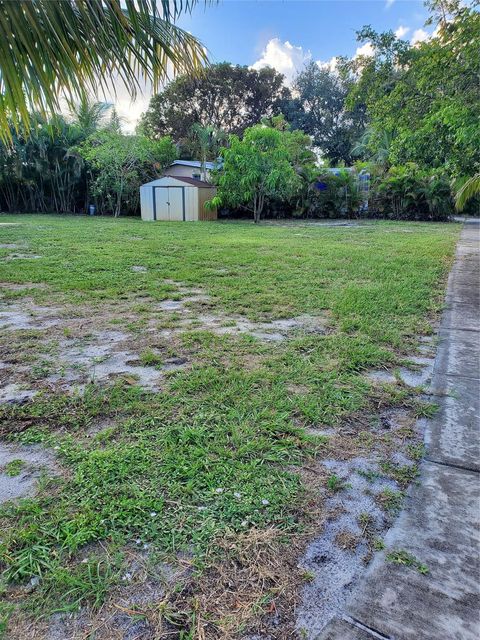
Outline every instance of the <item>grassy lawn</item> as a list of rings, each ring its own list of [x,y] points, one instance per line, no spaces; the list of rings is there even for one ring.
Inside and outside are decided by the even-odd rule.
[[[395,501],[415,475],[422,437],[412,429],[384,430],[378,427],[381,413],[396,407],[416,417],[432,410],[420,400],[418,390],[401,383],[379,384],[364,375],[370,368],[395,370],[418,352],[421,337],[432,333],[460,226],[411,223],[370,223],[356,227],[292,227],[215,223],[144,223],[140,221],[39,216],[3,216],[0,227],[0,248],[3,309],[36,310],[39,325],[1,328],[2,387],[16,379],[18,388],[39,392],[26,402],[0,404],[0,428],[4,443],[18,443],[20,452],[5,473],[23,472],[21,449],[43,448],[55,456],[55,468],[39,474],[37,494],[0,506],[3,624],[13,638],[51,635],[49,613],[81,610],[80,638],[122,638],[133,623],[150,638],[235,638],[257,627],[271,611],[285,612],[285,630],[270,637],[294,637],[288,616],[305,580],[297,561],[309,539],[318,534],[326,497],[344,489],[342,481],[326,471],[325,460],[346,460],[362,455],[379,463],[380,475],[396,485]],[[63,361],[65,351],[96,345],[113,332],[121,333],[122,350],[134,355],[133,373],[88,380],[82,366]],[[134,372],[148,369],[161,377],[155,389],[144,389]],[[367,525],[361,527],[373,551],[381,546]],[[97,367],[113,355],[99,350]],[[78,377],[68,387],[67,368]],[[408,458],[408,465],[397,462],[398,451]],[[290,326],[270,322],[296,318]],[[275,337],[279,325],[285,335]]]

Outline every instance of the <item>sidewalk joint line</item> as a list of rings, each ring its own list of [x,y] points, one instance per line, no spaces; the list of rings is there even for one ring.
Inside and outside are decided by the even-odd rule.
[[[434,370],[432,377],[432,381],[434,378],[436,374],[441,375],[446,377],[459,378],[476,381],[480,382],[480,378],[476,377],[473,377],[460,374],[450,373],[439,371]]]
[[[453,463],[446,462],[432,459],[427,456],[423,459],[427,462],[440,465],[441,466],[450,467],[450,468],[468,472],[470,473],[479,474],[480,472],[479,470],[471,467],[468,467]]]
[[[471,332],[475,333],[479,333],[480,332],[480,328],[460,327],[440,327],[440,331],[445,331],[458,330]]]
[[[372,638],[379,640],[396,640],[391,636],[387,636],[383,634],[375,629],[366,625],[360,621],[350,616],[344,615],[343,617],[344,621],[348,622],[348,623],[357,628],[368,633]]]

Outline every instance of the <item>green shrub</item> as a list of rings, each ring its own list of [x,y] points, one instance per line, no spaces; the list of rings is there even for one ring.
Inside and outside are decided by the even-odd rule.
[[[415,163],[408,163],[404,165],[391,167],[387,173],[374,179],[372,183],[369,201],[369,214],[393,219],[426,220],[446,220],[454,213],[454,205],[450,180],[446,172],[440,169],[420,169]]]
[[[312,184],[308,185],[305,195],[305,201],[302,213],[303,216],[317,218],[328,218],[351,217],[355,215],[358,211],[360,200],[356,176],[346,170],[340,170],[339,175],[329,172],[321,173]]]

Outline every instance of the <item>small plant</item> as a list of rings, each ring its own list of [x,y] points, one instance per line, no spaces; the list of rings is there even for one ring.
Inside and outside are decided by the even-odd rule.
[[[383,550],[385,548],[385,544],[382,538],[375,538],[373,542],[373,546],[374,550],[379,551]]]
[[[145,366],[158,366],[162,365],[163,361],[162,357],[157,353],[150,349],[146,349],[140,356],[141,363]]]
[[[382,477],[380,473],[376,471],[368,469],[369,470],[358,469],[357,471],[358,475],[365,478],[367,481],[372,483],[376,480]]]
[[[52,367],[51,363],[47,360],[43,360],[36,364],[31,367],[31,374],[34,379],[40,379],[48,377],[52,371]]]
[[[119,562],[117,558],[107,560],[99,557],[93,557],[75,566],[67,568],[56,566],[51,573],[43,577],[36,592],[33,605],[44,611],[47,607],[55,607],[56,611],[77,611],[83,605],[88,603],[94,609],[98,609],[104,600],[108,590],[118,578]]]
[[[315,574],[313,571],[309,570],[304,570],[302,573],[302,577],[305,582],[313,582],[315,578]]]
[[[8,623],[9,619],[15,608],[14,604],[8,603],[0,603],[0,638],[5,638],[7,633]]]
[[[416,479],[419,473],[418,468],[416,464],[410,465],[397,465],[389,461],[381,462],[382,471],[387,475],[399,483],[403,487],[407,486]]]
[[[341,490],[346,489],[351,487],[351,485],[346,483],[340,478],[336,474],[332,474],[327,480],[327,486],[329,490],[333,492],[337,492]]]
[[[387,555],[387,561],[398,564],[414,568],[423,575],[426,575],[429,571],[428,566],[420,562],[416,557],[404,550],[400,549],[401,550],[395,550],[391,552]]]
[[[6,464],[4,468],[5,474],[11,477],[14,477],[19,475],[25,465],[24,461],[20,459],[14,459]]]
[[[418,418],[433,418],[438,411],[438,404],[434,403],[421,402],[417,402],[414,407],[415,417]]]
[[[10,437],[10,439],[16,442],[26,445],[37,444],[45,442],[49,439],[49,434],[41,428],[32,427],[22,432],[13,434]]]
[[[407,447],[407,451],[410,458],[416,461],[420,461],[425,455],[426,451],[425,445],[421,442],[413,444],[409,444]]]
[[[400,491],[395,491],[389,488],[386,488],[378,494],[377,497],[378,500],[384,509],[389,512],[393,515],[398,513],[401,509],[404,496],[404,493]]]
[[[360,513],[358,520],[359,525],[361,528],[361,534],[362,536],[366,535],[369,536],[370,530],[373,526],[374,522],[372,515],[367,512]]]

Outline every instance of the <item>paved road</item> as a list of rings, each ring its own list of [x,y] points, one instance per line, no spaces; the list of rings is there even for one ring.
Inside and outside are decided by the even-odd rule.
[[[405,509],[385,539],[386,549],[404,550],[429,567],[428,575],[423,575],[414,568],[385,562],[385,554],[378,554],[346,608],[344,615],[333,620],[316,640],[478,640],[480,636],[480,546],[479,535],[480,513],[480,248],[480,223],[473,221],[465,223],[458,246],[455,263],[449,278],[445,308],[439,332],[439,343],[430,391],[440,408],[436,416],[427,422],[425,436],[428,453],[421,467],[420,484],[412,488]]]

